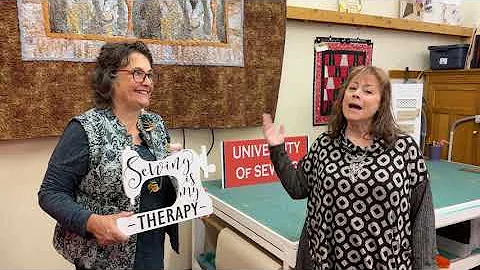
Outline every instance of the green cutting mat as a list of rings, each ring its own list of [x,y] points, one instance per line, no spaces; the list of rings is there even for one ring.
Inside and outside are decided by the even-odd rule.
[[[298,241],[306,214],[306,200],[294,200],[290,198],[279,182],[240,187],[225,189],[221,189],[221,180],[205,181],[203,184],[211,194],[261,223],[291,241]],[[431,185],[433,196],[435,209],[441,208],[475,200],[480,200],[480,173],[470,172],[461,169],[469,166],[442,161],[426,162],[431,176]]]
[[[471,166],[463,164],[452,163],[444,161],[432,161],[426,163],[430,173],[432,194],[433,194],[434,206],[436,209],[476,200],[480,200],[480,173],[472,172],[464,169],[478,169],[478,167]]]
[[[254,219],[291,241],[298,241],[304,221],[306,212],[306,200],[294,200],[290,198],[279,182],[223,189],[221,187],[221,180],[202,182],[203,186],[207,188],[209,193]]]

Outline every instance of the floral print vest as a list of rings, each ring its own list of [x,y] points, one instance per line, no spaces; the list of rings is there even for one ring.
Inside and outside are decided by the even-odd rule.
[[[77,203],[97,214],[106,215],[117,213],[123,211],[139,212],[139,195],[135,200],[135,205],[131,205],[128,197],[124,194],[121,176],[121,152],[128,146],[133,147],[132,138],[110,109],[101,109],[95,108],[75,117],[82,125],[88,138],[90,160],[88,173],[79,185],[75,199]],[[64,257],[73,264],[87,268],[104,269],[123,269],[132,268],[134,263],[136,246],[136,236],[132,235],[127,243],[100,247],[92,235],[84,237],[66,230],[57,223],[54,234],[54,247]],[[139,128],[143,139],[157,159],[163,159],[167,154],[168,134],[160,115],[144,112],[139,117]],[[174,248],[178,250],[178,243],[172,243]]]

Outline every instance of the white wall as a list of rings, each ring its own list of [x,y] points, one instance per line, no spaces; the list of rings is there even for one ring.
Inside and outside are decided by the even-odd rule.
[[[0,179],[2,186],[0,200],[0,207],[2,215],[0,241],[0,268],[46,269],[51,268],[66,269],[68,264],[64,263],[54,251],[51,243],[54,222],[45,214],[40,209],[37,203],[36,194],[50,155],[58,139],[52,138],[16,141],[0,141]]]
[[[362,0],[362,14],[374,15],[386,17],[398,18],[400,5],[398,0]],[[480,20],[480,16],[478,14],[479,5],[478,0],[460,0],[462,3],[460,9],[461,25],[468,26],[472,26]],[[314,8],[329,10],[338,10],[338,0],[287,0],[288,5],[292,6],[296,6]]]
[[[370,39],[374,42],[373,64],[386,69],[402,69],[409,65],[411,70],[428,68],[428,46],[459,43],[459,39],[446,36],[358,27],[342,26],[331,24],[296,21],[288,20],[287,27],[283,68],[276,117],[276,121],[285,124],[288,135],[308,135],[310,144],[325,127],[312,127],[313,40],[317,36],[361,37]],[[0,241],[0,269],[10,268],[25,269],[65,269],[71,266],[56,254],[51,243],[51,238],[54,222],[38,208],[36,193],[43,177],[49,157],[58,138],[42,138],[27,140],[0,141],[0,180],[3,184],[0,194],[0,210],[2,214]],[[261,138],[261,128],[244,128],[242,129],[225,129],[215,130],[215,144],[208,161],[215,163],[219,170],[208,179],[217,179],[221,177],[220,154],[220,145],[223,140]],[[393,17],[397,17],[398,2],[393,0],[364,0],[364,13]],[[181,230],[182,249],[184,256],[166,256],[177,269],[189,268],[190,235],[190,224],[186,224]],[[210,130],[186,130],[186,147],[199,151],[200,145],[211,146]],[[465,14],[465,25],[470,25],[478,19],[480,12],[480,1],[465,0],[462,10]],[[336,0],[289,0],[288,4],[336,10]],[[171,130],[173,141],[182,142],[182,130]]]

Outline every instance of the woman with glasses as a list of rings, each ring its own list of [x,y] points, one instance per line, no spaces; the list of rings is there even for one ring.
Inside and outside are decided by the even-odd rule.
[[[97,59],[92,85],[95,107],[75,117],[69,122],[52,155],[42,184],[38,193],[40,207],[57,221],[54,236],[54,248],[78,269],[163,269],[164,245],[165,233],[169,234],[170,241],[173,249],[178,252],[178,228],[176,224],[130,236],[124,235],[116,226],[116,219],[130,216],[134,213],[167,207],[176,201],[176,190],[169,177],[162,177],[146,181],[133,206],[128,197],[124,194],[121,176],[121,151],[128,147],[137,151],[142,158],[149,161],[163,159],[169,151],[180,149],[169,149],[169,136],[161,116],[144,110],[149,106],[155,78],[152,66],[152,55],[145,44],[139,41],[132,43],[108,43],[103,46]]]

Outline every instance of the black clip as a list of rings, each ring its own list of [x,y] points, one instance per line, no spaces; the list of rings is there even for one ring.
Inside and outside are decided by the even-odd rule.
[[[404,83],[407,83],[409,79],[409,67],[406,67],[404,73]]]

